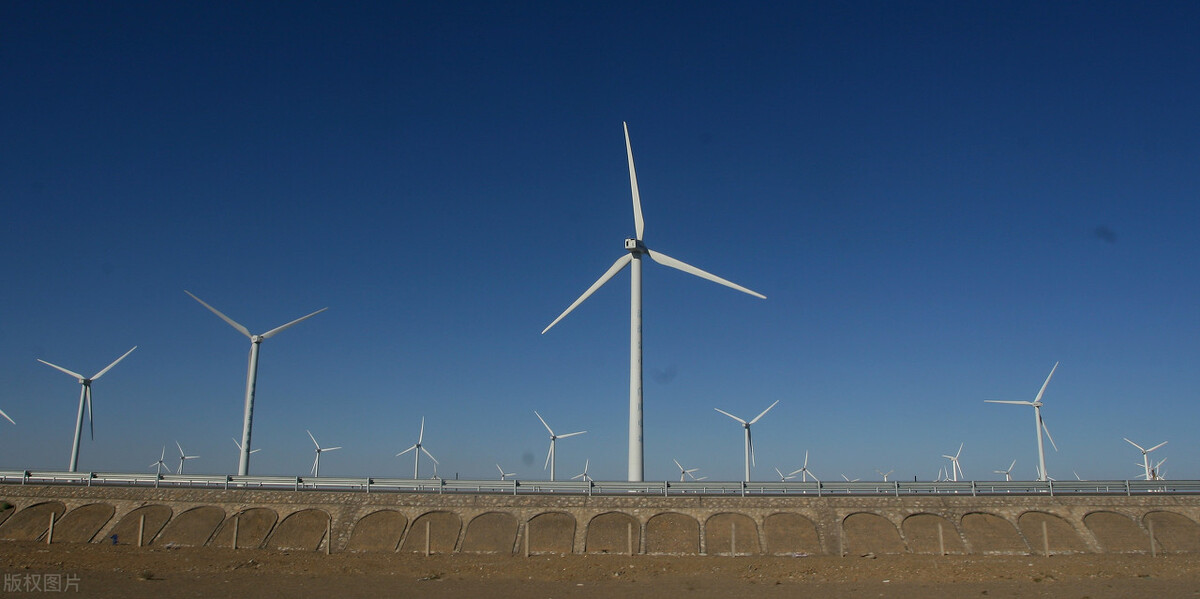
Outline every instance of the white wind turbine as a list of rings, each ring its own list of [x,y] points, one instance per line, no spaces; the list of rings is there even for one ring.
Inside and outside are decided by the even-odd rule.
[[[235,438],[231,438],[235,446],[238,450],[240,456],[242,448],[241,444]],[[262,450],[261,448],[255,448],[248,453],[252,454]]]
[[[507,480],[507,477],[517,475],[514,473],[506,473],[502,467],[497,463],[496,466],[500,473],[500,480],[502,481]]]
[[[802,475],[802,482],[807,482],[807,476],[813,476],[815,482],[820,482],[818,478],[807,468],[808,460],[808,451],[806,450],[805,454],[805,458],[801,469],[799,469],[790,473],[792,475],[798,474],[798,473]]]
[[[92,403],[91,384],[111,369],[138,347],[134,346],[124,354],[93,376],[89,378],[62,367],[40,359],[38,361],[73,377],[81,384],[81,392],[76,425],[68,472],[76,472],[83,425],[83,417],[86,403],[89,427],[91,436],[94,440],[94,424],[92,416]]]
[[[1152,480],[1152,474],[1150,464],[1148,458],[1148,454],[1158,449],[1168,443],[1165,441],[1148,449],[1144,448],[1136,443],[1127,438],[1123,439],[1138,449],[1141,453],[1143,457],[1143,464],[1145,472],[1145,480]]]
[[[885,473],[878,469],[874,470],[883,477],[883,482],[888,482],[888,478],[894,471],[894,469],[890,470],[886,473]]]
[[[586,430],[560,435],[556,435],[539,413],[535,409],[535,414],[550,434],[550,442],[549,449],[544,469],[549,468],[550,472],[550,481],[555,481],[555,449],[557,440],[583,434],[587,432]]]
[[[750,474],[751,466],[754,461],[754,455],[752,439],[750,427],[760,419],[768,412],[780,402],[777,400],[757,416],[748,422],[740,418],[717,408],[713,408],[717,411],[725,415],[742,424],[745,432],[745,476],[744,480],[748,482],[750,479]]]
[[[239,445],[241,452],[239,462],[238,475],[243,476],[248,475],[254,400],[259,352],[261,342],[298,323],[328,309],[323,308],[307,315],[275,328],[261,335],[254,335],[244,326],[236,322],[185,289],[188,295],[219,317],[236,330],[250,339],[251,343],[249,358],[245,397],[244,420],[242,441]]]
[[[306,430],[306,432],[315,445],[315,458],[311,472],[313,477],[319,477],[319,465],[321,454],[324,452],[337,450],[342,448],[341,446],[326,448],[322,448],[310,431]]]
[[[177,474],[182,475],[184,468],[184,464],[187,460],[200,458],[200,456],[187,456],[178,441],[176,441],[180,456],[179,465],[177,472]]]
[[[943,457],[950,460],[952,467],[951,469],[952,481],[959,481],[959,476],[963,476],[965,481],[965,475],[962,470],[959,462],[959,458],[962,450],[965,443],[960,443],[960,447],[954,456],[943,454]]]
[[[781,472],[776,466],[774,469],[777,473],[780,478],[780,482],[785,482],[789,480],[794,479],[795,477],[794,473],[786,475]]]
[[[627,125],[623,123],[624,127],[635,224],[635,237],[626,239],[624,248],[628,253],[619,258],[599,279],[542,331],[544,334],[626,266],[631,264],[630,360],[628,480],[632,482],[643,482],[644,461],[643,456],[643,411],[642,277],[642,256],[646,255],[659,264],[685,272],[763,299],[765,296],[661,253],[650,250],[643,242],[644,224],[636,175]]]
[[[693,474],[699,470],[699,468],[685,469],[680,463],[677,459],[673,459],[675,465],[679,468],[680,472],[680,482],[684,482],[686,477],[690,476],[693,480],[700,480],[707,477],[702,477],[701,479],[697,479]]]
[[[588,473],[588,469],[590,461],[590,459],[585,461],[585,467],[582,473],[572,477],[572,480],[582,479],[587,482],[592,482],[593,480]]]
[[[414,445],[395,455],[398,457],[410,452],[414,452],[414,471],[413,480],[419,479],[419,458],[422,451],[435,465],[435,475],[438,462],[423,445],[424,418],[422,417],[418,440]]]
[[[1007,470],[998,470],[992,471],[996,474],[1003,474],[1006,481],[1012,481],[1011,473],[1016,464],[1014,459]]]
[[[849,479],[844,473],[840,475],[842,476],[842,478],[847,482],[858,482],[861,480],[857,478],[855,479]]]
[[[1033,401],[983,400],[989,403],[995,403],[1034,406],[1035,430],[1037,438],[1038,458],[1038,481],[1045,481],[1049,478],[1046,470],[1044,448],[1042,437],[1043,431],[1053,447],[1057,452],[1057,447],[1043,421],[1040,410],[1044,393],[1059,363],[1056,363]]]
[[[165,446],[164,446],[161,453],[160,458],[158,461],[150,465],[149,467],[156,467],[156,476],[161,476],[162,469],[166,469],[167,473],[171,473],[170,467],[165,464]]]

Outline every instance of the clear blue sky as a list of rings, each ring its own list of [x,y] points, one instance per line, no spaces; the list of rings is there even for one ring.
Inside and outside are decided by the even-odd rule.
[[[983,399],[1031,400],[1055,361],[1062,363],[1045,396],[1044,417],[1061,451],[1048,453],[1048,472],[1058,479],[1134,477],[1141,457],[1121,437],[1161,448],[1169,478],[1200,478],[1200,311],[1200,193],[1200,6],[1187,2],[670,4],[652,8],[633,3],[159,3],[9,2],[0,7],[0,405],[18,424],[0,423],[0,468],[66,469],[79,386],[37,357],[90,375],[136,344],[140,348],[95,384],[96,438],[82,443],[80,470],[141,472],[177,439],[194,455],[189,472],[234,473],[249,341],[184,294],[185,288],[258,333],[325,306],[331,309],[263,343],[256,404],[254,474],[304,474],[312,463],[308,428],[325,444],[346,447],[322,458],[323,475],[411,475],[411,461],[392,457],[415,441],[421,416],[442,476],[492,477],[497,461],[523,478],[542,478],[547,439],[534,409],[561,432],[590,431],[559,444],[559,477],[578,473],[587,458],[597,479],[624,479],[627,441],[628,273],[620,275],[546,335],[538,333],[619,256],[633,224],[621,122],[630,125],[650,246],[765,294],[765,302],[648,262],[644,271],[646,478],[675,478],[673,457],[715,479],[737,480],[742,468],[742,430],[713,407],[750,418],[777,399],[781,403],[755,427],[758,480],[799,467],[805,450],[821,478],[876,478],[874,468],[929,480],[962,441],[965,474],[983,480],[1017,459],[1016,475],[1034,478],[1035,450],[1030,408],[984,404]]]

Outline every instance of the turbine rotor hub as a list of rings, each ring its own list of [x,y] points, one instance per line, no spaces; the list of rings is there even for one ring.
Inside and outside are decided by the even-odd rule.
[[[634,254],[639,254],[646,253],[647,249],[644,243],[640,239],[634,238],[627,238],[625,241],[625,249]]]

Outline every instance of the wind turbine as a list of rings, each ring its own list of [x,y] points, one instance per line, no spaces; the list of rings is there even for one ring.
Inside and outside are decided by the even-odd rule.
[[[785,475],[776,467],[774,469],[777,473],[780,478],[781,483],[795,478],[794,473]]]
[[[643,456],[643,405],[642,282],[642,256],[646,255],[659,264],[682,271],[763,299],[765,296],[661,253],[650,250],[643,242],[644,224],[636,175],[627,125],[623,123],[627,153],[635,226],[635,237],[626,239],[623,247],[628,253],[622,256],[590,287],[541,332],[544,334],[626,266],[631,264],[630,359],[629,435],[628,466],[628,480],[632,482],[643,482],[644,461]]]
[[[960,447],[954,456],[943,454],[943,457],[949,459],[952,465],[951,472],[953,482],[954,481],[958,481],[960,475],[964,477],[965,481],[965,475],[962,470],[959,462],[959,458],[962,450],[965,443],[960,443]]]
[[[572,480],[582,479],[587,482],[592,482],[593,480],[588,473],[588,469],[590,461],[590,459],[585,461],[585,467],[582,473],[578,475],[572,477]]]
[[[1011,481],[1011,473],[1016,464],[1014,459],[1007,470],[998,470],[992,471],[996,474],[1003,474],[1006,481]]]
[[[506,473],[502,467],[497,463],[496,466],[500,473],[501,478],[499,479],[502,481],[506,480],[508,476],[515,476],[515,473]]]
[[[799,469],[790,473],[792,476],[798,473],[802,475],[802,482],[807,482],[807,476],[813,476],[815,482],[820,482],[818,478],[807,468],[808,460],[808,451],[806,450],[805,454],[805,458],[801,469]]]
[[[240,456],[242,447],[240,443],[235,438],[231,438],[233,442],[237,448]],[[261,448],[255,448],[248,453],[252,454],[262,450]]]
[[[182,475],[184,468],[184,464],[186,460],[199,458],[200,456],[187,456],[178,441],[176,441],[179,450],[180,456],[179,466],[176,474]]]
[[[885,473],[878,469],[874,470],[883,477],[883,482],[888,482],[888,478],[894,471],[894,469],[890,470],[886,473]]]
[[[742,424],[745,431],[745,476],[744,480],[748,482],[750,479],[750,470],[754,460],[754,454],[750,427],[760,419],[780,401],[777,400],[757,416],[748,422],[740,418],[717,408],[713,408],[717,411],[729,417]]]
[[[435,463],[435,474],[438,462],[430,452],[424,448],[423,443],[424,418],[422,416],[418,441],[413,445],[396,455],[397,458],[411,451],[414,452],[414,471],[413,480],[419,479],[419,456],[423,451],[427,457]]]
[[[699,470],[699,468],[686,469],[681,465],[677,459],[673,459],[675,465],[679,468],[680,472],[680,482],[685,481],[685,477],[690,476],[695,480],[698,480],[694,475],[695,472]]]
[[[1138,449],[1142,453],[1146,480],[1152,480],[1151,476],[1152,476],[1150,464],[1148,458],[1148,454],[1167,444],[1167,440],[1155,446],[1148,449],[1144,448],[1136,443],[1127,438],[1123,439]]]
[[[1152,480],[1165,480],[1165,470],[1162,469],[1162,466],[1168,458],[1164,458],[1157,463],[1151,470]]]
[[[555,448],[557,440],[583,434],[588,431],[581,431],[560,435],[556,435],[539,413],[535,410],[535,414],[550,434],[550,442],[549,449],[544,470],[548,465],[550,472],[550,481],[555,481]]]
[[[170,468],[165,463],[165,446],[164,446],[161,453],[160,458],[157,462],[150,465],[149,467],[156,467],[156,476],[161,476],[161,473],[164,467],[169,474],[171,472]]]
[[[858,482],[861,480],[857,478],[855,479],[849,479],[845,474],[841,474],[842,478],[847,482]]]
[[[310,431],[306,430],[306,432],[315,445],[315,458],[313,466],[311,470],[313,477],[319,477],[319,467],[320,457],[323,452],[337,450],[342,448],[341,446],[326,448],[322,448]]]
[[[94,439],[94,424],[92,414],[92,403],[91,384],[111,369],[138,347],[135,346],[90,378],[44,360],[36,360],[69,375],[76,378],[81,386],[81,392],[76,425],[69,465],[69,472],[76,472],[83,425],[83,416],[86,403],[91,438]]]
[[[251,344],[246,385],[243,436],[239,446],[241,451],[238,474],[244,476],[248,475],[254,398],[256,383],[259,350],[261,342],[296,324],[328,309],[324,308],[292,321],[260,335],[251,334],[245,326],[241,325],[186,290],[188,295],[219,317],[236,330],[250,339]]]
[[[1040,410],[1044,393],[1059,363],[1056,362],[1033,402],[1025,401],[995,400],[984,400],[985,402],[1018,405],[1028,405],[1034,407],[1035,423],[1035,432],[1037,437],[1038,459],[1038,481],[1046,481],[1048,477],[1046,470],[1044,448],[1042,437],[1043,430],[1056,452],[1057,447],[1043,421]]]

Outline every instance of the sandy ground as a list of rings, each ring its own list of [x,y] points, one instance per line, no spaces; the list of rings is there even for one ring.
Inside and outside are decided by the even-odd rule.
[[[70,595],[132,599],[167,597],[228,597],[297,599],[303,597],[418,597],[432,599],[453,597],[546,598],[723,598],[753,595],[760,598],[814,596],[838,598],[863,597],[1069,597],[1073,598],[1176,597],[1200,598],[1200,554],[1178,554],[1161,556],[1084,554],[1051,556],[947,556],[904,555],[835,557],[692,557],[589,555],[542,556],[362,554],[293,553],[205,548],[154,549],[123,546],[0,542],[0,571],[4,576],[4,596]],[[76,581],[78,589],[55,592],[31,589],[31,581],[46,575]]]

